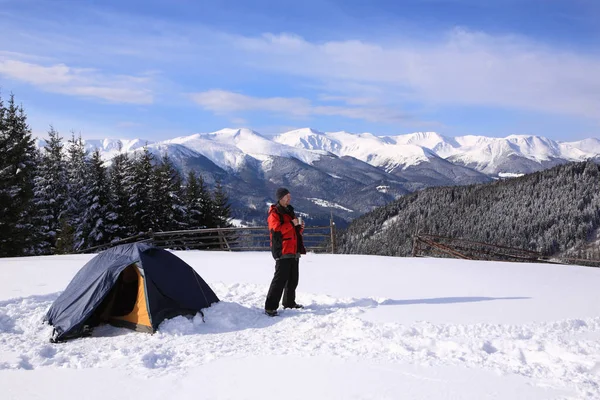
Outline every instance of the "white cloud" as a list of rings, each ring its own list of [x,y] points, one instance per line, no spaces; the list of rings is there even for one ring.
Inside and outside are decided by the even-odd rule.
[[[299,98],[284,98],[280,97],[264,98],[252,97],[237,93],[221,90],[210,90],[208,91],[191,94],[191,98],[199,105],[206,109],[219,114],[228,114],[243,111],[259,110],[277,113],[283,113],[298,116],[307,116],[310,112],[310,102],[305,99]]]
[[[153,102],[153,94],[147,87],[149,83],[149,78],[123,75],[104,75],[93,69],[79,68],[73,68],[63,64],[57,64],[48,66],[10,59],[0,59],[0,74],[10,79],[27,83],[37,87],[45,91],[83,97],[96,98],[115,103],[149,104]]]
[[[232,123],[238,126],[244,126],[249,124],[249,123],[246,119],[237,117],[235,117],[231,119],[231,121]]]
[[[233,92],[215,89],[190,95],[193,101],[205,109],[221,115],[228,115],[246,111],[261,111],[295,117],[309,117],[314,115],[339,116],[356,119],[363,119],[371,121],[386,121],[391,122],[405,120],[407,116],[392,109],[372,107],[348,107],[314,104],[309,100],[304,98],[264,97],[255,97]]]
[[[311,43],[298,36],[267,34],[257,38],[238,37],[234,44],[239,51],[244,53],[246,61],[255,68],[321,80],[326,86],[335,81],[337,87],[364,85],[376,86],[383,94],[378,101],[413,101],[459,105],[481,105],[559,113],[595,118],[599,118],[600,100],[600,75],[594,72],[600,70],[600,57],[557,49],[516,36],[494,36],[462,30],[455,30],[435,43],[401,39],[387,45],[358,41],[333,41],[322,43]],[[351,91],[357,99],[363,92],[356,88]]]
[[[428,41],[401,35],[381,41],[340,40],[328,41],[311,41],[293,34],[266,34],[256,37],[229,34],[210,27],[175,23],[163,19],[117,14],[94,13],[82,22],[62,23],[57,20],[26,17],[0,26],[6,49],[53,57],[70,66],[82,59],[117,70],[124,65],[162,68],[171,72],[170,80],[177,91],[181,91],[179,71],[184,73],[187,87],[192,76],[202,86],[214,76],[222,80],[234,74],[241,88],[248,82],[267,81],[273,71],[289,91],[299,87],[326,96],[313,101],[280,91],[280,97],[263,98],[210,91],[194,100],[204,108],[225,114],[224,109],[261,110],[301,117],[318,113],[366,115],[371,119],[378,109],[389,121],[397,118],[395,110],[431,108],[439,105],[462,106],[481,106],[567,115],[599,121],[600,96],[600,57],[596,52],[562,48],[520,36],[492,35],[458,28],[434,38],[435,31],[429,32]],[[102,84],[102,80],[93,79],[96,84],[82,86],[135,89],[130,99],[148,99],[153,96],[140,85]],[[70,83],[59,90],[56,84],[46,86],[45,90],[77,92]],[[110,102],[123,94],[91,93]],[[39,65],[50,65],[48,61],[22,60]],[[81,74],[94,76],[97,72],[82,69]],[[108,83],[116,78],[108,76]]]

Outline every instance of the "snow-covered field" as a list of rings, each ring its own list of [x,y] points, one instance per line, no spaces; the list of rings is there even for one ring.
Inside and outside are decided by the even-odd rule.
[[[205,311],[206,319],[178,317],[164,322],[154,336],[108,326],[98,327],[93,336],[55,345],[48,342],[51,329],[40,322],[45,312],[76,272],[92,255],[0,259],[0,398],[5,399],[189,399],[555,399],[567,398],[600,399],[600,269],[551,265],[310,254],[302,259],[298,301],[306,305],[305,310],[285,310],[280,317],[270,318],[261,312],[274,267],[269,253],[222,253],[197,251],[176,253],[194,267],[223,301]]]

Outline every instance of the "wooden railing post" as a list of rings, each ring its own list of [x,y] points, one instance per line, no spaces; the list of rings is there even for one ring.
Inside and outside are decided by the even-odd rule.
[[[417,251],[417,243],[418,239],[416,235],[413,235],[412,252],[412,257],[416,257]]]
[[[218,234],[220,243],[221,250],[226,249],[229,251],[231,251],[231,249],[224,234],[222,230],[218,230]]]
[[[151,244],[154,245],[154,233],[152,229],[153,228],[149,228],[147,233],[147,237],[150,241]]]

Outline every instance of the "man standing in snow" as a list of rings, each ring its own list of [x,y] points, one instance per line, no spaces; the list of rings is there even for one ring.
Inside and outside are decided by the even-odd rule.
[[[283,308],[304,308],[295,302],[295,293],[299,278],[299,259],[302,254],[307,254],[303,244],[302,234],[304,227],[304,222],[299,222],[291,205],[291,194],[287,188],[278,188],[276,192],[277,202],[270,207],[268,218],[268,225],[270,233],[272,255],[276,261],[274,276],[270,286],[265,304],[265,313],[270,316],[276,316],[280,301],[283,293]]]

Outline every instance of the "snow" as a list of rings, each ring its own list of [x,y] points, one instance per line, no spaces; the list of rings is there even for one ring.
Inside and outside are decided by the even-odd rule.
[[[234,227],[248,227],[248,225],[244,223],[245,222],[241,219],[237,219],[233,218],[235,219],[230,219],[229,223],[230,222]]]
[[[224,129],[211,133],[203,133],[172,139],[162,143],[181,144],[205,156],[221,168],[229,170],[239,170],[250,157],[262,162],[267,171],[271,164],[269,157],[275,156],[280,157],[294,158],[311,165],[327,152],[310,151],[281,144],[271,140],[250,129]]]
[[[97,399],[139,397],[151,399],[178,398],[238,399],[375,398],[447,399],[600,399],[600,270],[574,266],[468,261],[441,259],[312,254],[302,257],[298,301],[307,307],[303,310],[283,310],[281,317],[271,318],[261,313],[273,269],[273,261],[268,252],[235,253],[190,251],[175,253],[195,268],[223,301],[205,310],[205,319],[178,317],[164,322],[154,336],[109,326],[97,327],[93,336],[55,345],[48,343],[51,329],[40,322],[48,307],[91,255],[79,255],[0,259],[0,381],[4,399]]]
[[[382,227],[382,231],[386,229],[387,229],[394,224],[399,220],[400,216],[396,215],[397,216],[392,217],[387,220],[383,222]]]
[[[87,152],[91,153],[97,149],[99,150],[104,160],[109,160],[119,154],[119,145],[122,147],[121,152],[132,152],[138,149],[140,149],[147,145],[151,146],[154,142],[141,139],[110,139],[106,138],[104,139],[87,139],[83,140],[84,146]],[[68,142],[64,149],[67,150]]]
[[[577,149],[583,152],[589,156],[596,155],[600,155],[600,139],[594,138],[585,139],[580,141],[561,143],[561,146],[564,146]]]
[[[437,157],[430,151],[418,145],[396,143],[384,138],[375,136],[370,133],[355,134],[344,131],[322,133],[309,128],[305,128],[284,133],[274,138],[276,142],[299,148],[329,152],[339,156],[349,156],[353,157],[377,167],[383,167],[386,171],[391,172],[397,168],[403,168],[423,162],[428,162],[430,157]]]
[[[498,176],[502,178],[511,178],[520,177],[524,175],[524,174],[517,173],[501,172],[497,174],[499,175]]]
[[[376,189],[377,191],[383,193],[387,193],[390,187],[391,186],[385,185],[379,185],[381,186],[377,186]]]
[[[119,140],[123,146],[123,151],[132,152],[148,143],[148,148],[162,154],[167,151],[170,156],[181,157],[201,154],[225,170],[238,171],[248,164],[257,160],[264,172],[272,168],[274,157],[294,158],[311,165],[325,155],[350,156],[385,170],[389,173],[425,162],[437,157],[462,162],[482,172],[495,175],[509,156],[521,157],[539,163],[556,158],[572,161],[580,161],[600,156],[600,139],[594,138],[571,142],[558,142],[540,136],[526,135],[512,135],[502,138],[469,135],[454,137],[447,137],[436,132],[420,132],[391,136],[376,136],[370,133],[355,134],[344,131],[323,132],[310,128],[297,129],[270,138],[248,128],[234,129],[227,128],[211,133],[200,133],[152,143],[139,139],[111,139],[85,140],[86,150],[91,151],[98,147],[104,160],[109,160],[117,154]],[[37,139],[37,146],[44,146],[46,141]]]
[[[354,212],[353,210],[349,209],[338,204],[333,202],[328,201],[323,199],[315,198],[306,198],[315,204],[322,207],[331,208],[335,208],[343,210],[349,212]]]
[[[463,136],[454,138],[459,147],[445,147],[443,151],[437,151],[438,155],[445,158],[452,156],[466,163],[476,164],[482,172],[493,172],[497,164],[503,162],[510,154],[538,162],[546,161],[555,158],[559,158],[571,161],[582,161],[597,154],[598,149],[591,147],[585,152],[578,143],[561,143],[540,136],[522,135],[511,135],[504,138],[492,138],[481,136]]]

